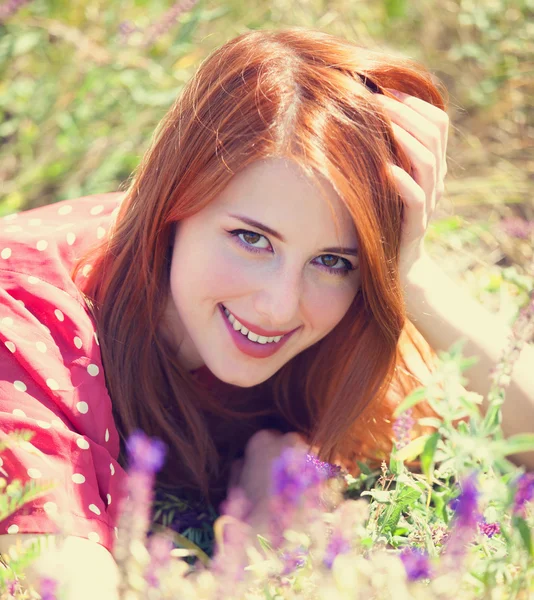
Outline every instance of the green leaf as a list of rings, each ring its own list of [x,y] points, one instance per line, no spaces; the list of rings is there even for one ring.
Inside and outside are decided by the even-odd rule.
[[[377,501],[377,502],[385,504],[389,504],[391,501],[392,492],[384,490],[372,490],[368,491],[361,492],[361,496],[369,495]]]
[[[533,549],[532,541],[532,537],[530,529],[526,521],[522,518],[518,516],[514,516],[513,521],[514,526],[518,530],[529,556],[534,556]]]
[[[497,452],[506,456],[518,453],[534,451],[534,433],[524,433],[511,436],[507,439],[498,441],[493,444],[493,449]]]
[[[421,467],[423,472],[429,481],[431,480],[434,468],[435,461],[434,460],[435,453],[440,436],[438,432],[434,432],[426,441],[421,455]]]
[[[426,399],[426,388],[418,388],[412,392],[398,405],[393,414],[394,418],[396,418],[401,414],[416,405],[422,401]]]
[[[397,460],[402,461],[409,461],[413,460],[420,455],[423,451],[426,443],[430,436],[428,435],[423,435],[413,440],[408,444],[404,447],[397,451],[396,456]]]
[[[403,511],[410,507],[414,504],[421,494],[421,490],[413,487],[403,487],[401,491],[392,504],[388,508],[382,520],[382,533],[388,533],[392,534],[396,531],[399,519]]]
[[[406,13],[407,4],[407,0],[384,0],[384,5],[388,19],[394,19],[404,17]]]

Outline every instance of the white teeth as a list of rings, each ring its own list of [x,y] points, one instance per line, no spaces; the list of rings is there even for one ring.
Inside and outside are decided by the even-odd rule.
[[[250,331],[235,318],[226,307],[224,311],[228,319],[232,325],[235,331],[239,331],[250,340],[262,344],[274,342],[275,343],[280,341],[283,336],[277,336],[271,337],[261,336]]]

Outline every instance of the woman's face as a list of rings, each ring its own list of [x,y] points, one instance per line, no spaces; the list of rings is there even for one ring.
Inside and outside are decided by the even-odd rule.
[[[233,385],[248,387],[264,382],[295,356],[323,338],[339,323],[351,304],[359,287],[356,231],[350,215],[331,185],[323,180],[324,186],[339,224],[338,231],[330,207],[319,189],[306,177],[297,164],[285,159],[265,159],[254,163],[236,175],[218,197],[198,213],[178,223],[173,251],[170,278],[170,295],[161,331],[175,346],[185,367],[192,369],[205,365],[219,379]]]

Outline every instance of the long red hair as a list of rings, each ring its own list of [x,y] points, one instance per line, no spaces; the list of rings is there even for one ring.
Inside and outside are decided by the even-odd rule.
[[[403,204],[387,168],[392,162],[409,171],[409,162],[395,140],[390,122],[374,95],[390,88],[400,90],[443,108],[445,103],[430,73],[411,61],[367,49],[320,31],[293,28],[277,31],[255,31],[238,36],[211,54],[202,64],[160,124],[151,145],[130,184],[110,237],[77,265],[74,277],[89,259],[94,269],[78,283],[92,306],[116,421],[123,440],[137,427],[166,441],[170,451],[160,481],[199,490],[213,499],[222,499],[230,462],[239,455],[254,430],[268,426],[302,432],[325,460],[337,460],[354,469],[356,459],[379,459],[390,451],[392,410],[405,395],[420,384],[421,378],[432,368],[434,353],[406,317],[398,269]],[[175,223],[198,212],[221,193],[233,175],[257,159],[286,156],[300,165],[310,177],[323,176],[332,184],[354,218],[358,238],[361,287],[351,307],[337,327],[322,340],[295,357],[263,384],[247,389],[221,384],[215,394],[201,385],[178,361],[172,350],[157,333],[169,293],[169,261]]]

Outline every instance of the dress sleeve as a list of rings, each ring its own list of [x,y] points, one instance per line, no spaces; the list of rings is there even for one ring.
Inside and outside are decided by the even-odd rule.
[[[119,436],[113,421],[111,400],[107,391],[98,343],[92,318],[80,300],[40,278],[40,273],[30,275],[5,268],[0,271],[0,437],[5,438],[10,432],[28,430],[34,434],[30,441],[12,445],[0,454],[0,469],[7,480],[53,482],[56,486],[0,523],[0,534],[19,533],[61,533],[87,538],[111,550],[117,534],[118,507],[124,488],[125,473],[117,461],[119,453]]]

